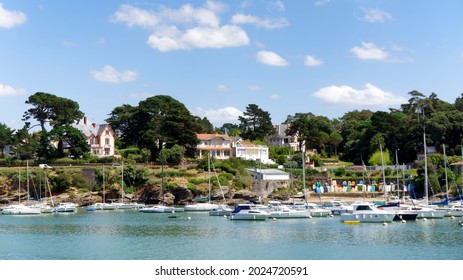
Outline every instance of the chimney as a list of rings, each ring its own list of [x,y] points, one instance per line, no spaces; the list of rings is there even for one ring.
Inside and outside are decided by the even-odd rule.
[[[85,115],[83,121],[84,121],[84,125],[87,125],[87,118]]]

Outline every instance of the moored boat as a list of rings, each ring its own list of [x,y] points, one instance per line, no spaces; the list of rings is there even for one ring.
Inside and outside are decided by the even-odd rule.
[[[260,210],[253,205],[251,204],[238,204],[230,215],[230,220],[266,220],[270,215],[268,212]]]
[[[392,222],[396,214],[381,210],[379,210],[373,203],[365,202],[357,202],[352,205],[353,209],[353,213],[345,213],[341,214],[340,220],[343,222],[348,221],[358,221],[361,223],[375,223],[388,222]]]
[[[301,210],[292,209],[286,206],[282,206],[278,209],[276,209],[269,212],[270,216],[269,218],[283,219],[294,218],[312,218],[310,211],[306,209],[299,209]]]
[[[219,203],[218,208],[210,210],[209,213],[210,216],[230,216],[231,212],[232,214],[233,209],[231,209],[228,205],[224,204],[220,204]]]
[[[353,211],[353,207],[340,199],[334,198],[332,201],[325,203],[322,206],[322,208],[327,209],[331,211],[333,215],[340,215],[343,213],[352,213]]]

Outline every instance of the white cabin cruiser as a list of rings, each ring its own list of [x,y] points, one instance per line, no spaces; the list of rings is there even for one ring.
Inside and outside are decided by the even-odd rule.
[[[395,216],[395,213],[390,212],[377,209],[377,207],[373,203],[365,202],[357,202],[352,205],[353,209],[353,213],[345,213],[341,214],[340,220],[343,222],[352,221],[357,221],[361,223],[373,223],[392,222]]]
[[[255,205],[251,204],[238,204],[230,215],[230,220],[265,220],[271,216],[268,212],[261,210],[258,209]]]

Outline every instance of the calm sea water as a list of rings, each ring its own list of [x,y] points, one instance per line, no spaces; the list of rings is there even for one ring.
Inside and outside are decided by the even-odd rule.
[[[405,223],[393,222],[385,226],[378,224],[345,225],[339,221],[339,217],[266,221],[231,221],[222,217],[211,217],[206,213],[180,212],[177,219],[169,218],[170,214],[142,214],[134,210],[122,211],[106,211],[90,212],[80,209],[78,213],[34,216],[12,216],[0,215],[0,259],[7,260],[187,260],[205,260],[209,259],[228,260],[260,259],[265,260],[383,260],[463,260],[463,227],[457,223],[462,218],[437,220],[418,221]]]

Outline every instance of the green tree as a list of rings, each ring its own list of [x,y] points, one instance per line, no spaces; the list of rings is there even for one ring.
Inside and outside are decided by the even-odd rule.
[[[37,140],[33,135],[28,132],[28,126],[24,126],[23,128],[18,130],[14,135],[14,152],[22,159],[33,159],[35,155],[37,147]]]
[[[293,116],[288,116],[286,123],[292,124],[288,127],[287,135],[298,135],[301,148],[304,142],[305,144],[305,149],[316,149],[320,151],[328,144],[330,139],[330,134],[334,131],[330,121],[327,117],[321,116],[316,116],[311,113],[297,113]]]
[[[269,112],[265,111],[260,108],[255,104],[250,104],[246,107],[246,111],[242,114],[245,115],[239,117],[240,124],[240,128],[242,132],[240,136],[248,140],[252,141],[259,140],[264,141],[273,131],[273,127]]]
[[[219,129],[221,133],[226,134],[230,136],[237,136],[241,134],[242,132],[238,125],[230,123],[224,123]]]
[[[369,164],[371,165],[378,166],[382,166],[381,150],[376,150],[378,151],[374,152],[368,161]],[[383,155],[384,163],[385,165],[389,165],[392,164],[391,155],[389,151],[389,150],[385,149],[387,150],[383,150]]]
[[[23,120],[26,121],[26,126],[30,125],[29,120],[33,118],[38,121],[42,131],[39,142],[40,150],[38,154],[43,157],[48,158],[51,153],[47,150],[51,148],[46,144],[59,139],[53,139],[49,138],[52,134],[47,133],[45,126],[48,122],[56,132],[60,127],[69,125],[81,119],[84,115],[79,109],[79,104],[72,100],[47,93],[41,92],[37,92],[29,97],[26,103],[34,107],[26,111],[23,116]],[[58,155],[62,155],[64,142],[62,141],[58,141]]]
[[[196,132],[199,133],[204,133],[211,134],[214,132],[214,128],[211,122],[205,117],[202,118],[195,116],[194,115],[193,120],[197,127]]]
[[[113,109],[109,115],[110,117],[105,120],[113,129],[118,136],[119,141],[122,143],[122,148],[126,148],[132,146],[136,146],[140,148],[144,148],[140,139],[142,134],[138,130],[141,126],[140,122],[144,120],[140,118],[135,117],[139,108],[126,104]]]
[[[82,118],[84,115],[79,109],[78,103],[69,99],[56,96],[52,94],[42,92],[37,92],[29,97],[25,103],[34,107],[25,112],[23,116],[23,120],[27,121],[33,118],[37,120],[41,127],[42,131],[45,131],[45,124],[50,122],[50,126],[71,124],[76,121]]]
[[[13,139],[14,131],[14,130],[10,128],[5,124],[4,123],[0,123],[0,157],[2,157],[4,156],[3,151],[5,147],[13,143],[14,137]]]
[[[69,152],[71,156],[75,158],[79,158],[84,156],[88,156],[89,152],[90,152],[90,148],[87,141],[83,135],[78,129],[73,127],[69,125],[64,125],[60,126],[55,126],[49,134],[60,143],[67,143],[69,146]],[[63,157],[64,153],[63,154],[63,145],[60,145],[62,148],[58,150],[58,157]]]
[[[141,149],[149,149],[152,162],[157,159],[161,150],[165,148],[171,149],[175,144],[184,147],[187,155],[193,157],[198,140],[195,134],[203,129],[203,126],[198,124],[195,119],[184,105],[177,100],[167,95],[157,95],[140,102],[138,107],[133,107],[129,105],[124,105],[116,108],[110,113],[110,118],[106,120],[113,127],[121,137],[125,147],[135,145]],[[204,124],[206,120],[200,120]]]

